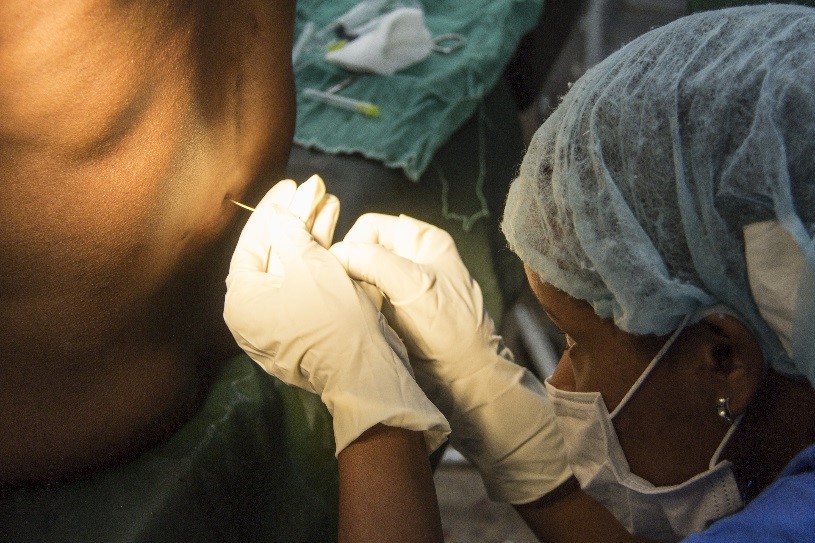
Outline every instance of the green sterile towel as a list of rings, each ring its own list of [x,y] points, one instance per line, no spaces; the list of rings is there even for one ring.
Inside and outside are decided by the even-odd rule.
[[[434,52],[426,59],[391,76],[362,75],[339,94],[379,105],[380,117],[371,117],[330,106],[303,97],[302,92],[306,87],[325,90],[351,76],[350,72],[324,61],[322,50],[305,50],[295,65],[298,110],[295,143],[330,153],[358,153],[404,171],[411,180],[417,181],[430,163],[435,152],[475,111],[483,96],[494,87],[523,34],[536,25],[543,5],[543,0],[426,0],[422,2],[427,26],[434,37],[450,33],[461,34],[467,40],[463,47],[449,54]],[[309,22],[322,29],[357,4],[356,0],[297,0],[297,36]]]
[[[780,3],[806,5],[815,6],[815,0],[793,0],[789,1],[775,0],[771,2],[764,0],[688,0],[688,12],[690,13],[736,6],[740,5]]]
[[[325,543],[336,541],[338,478],[331,419],[317,396],[288,386],[267,374],[243,354],[224,363],[197,414],[165,442],[158,445],[124,465],[108,469],[82,480],[48,487],[12,489],[0,495],[0,538],[4,543],[95,542],[119,543],[196,542],[238,543],[267,541],[298,543]]]

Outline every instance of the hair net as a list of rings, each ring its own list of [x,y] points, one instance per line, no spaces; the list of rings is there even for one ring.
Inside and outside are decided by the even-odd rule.
[[[643,35],[596,66],[575,83],[558,108],[535,135],[508,198],[502,227],[511,247],[540,278],[576,298],[588,301],[600,317],[613,318],[618,327],[631,333],[665,335],[677,327],[685,316],[720,303],[727,306],[755,331],[767,361],[781,373],[815,379],[814,245],[815,193],[815,8],[778,5],[734,8],[689,16]],[[793,238],[807,262],[796,291],[787,294],[797,298],[791,358],[758,312],[747,277],[742,230],[748,224],[776,219]]]

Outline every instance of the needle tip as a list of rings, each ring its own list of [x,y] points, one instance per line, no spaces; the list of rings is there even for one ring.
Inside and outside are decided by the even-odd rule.
[[[235,205],[250,211],[254,211],[255,209],[254,208],[242,203],[236,201],[231,199],[227,199]]]

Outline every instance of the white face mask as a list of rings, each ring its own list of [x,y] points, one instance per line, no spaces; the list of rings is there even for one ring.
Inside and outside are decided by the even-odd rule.
[[[613,419],[630,399],[681,332],[684,323],[669,339],[612,413],[609,413],[599,392],[573,392],[556,389],[547,379],[545,385],[566,445],[570,465],[583,491],[606,507],[630,533],[663,541],[677,541],[692,533],[703,530],[713,521],[737,511],[744,505],[729,461],[718,461],[720,455],[736,428],[738,421],[732,425],[711,459],[708,470],[678,485],[658,487],[631,472],[612,423]]]

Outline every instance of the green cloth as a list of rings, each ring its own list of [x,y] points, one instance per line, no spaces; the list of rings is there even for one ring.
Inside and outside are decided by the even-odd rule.
[[[477,111],[436,153],[431,166],[417,183],[412,182],[399,170],[384,167],[381,163],[356,155],[334,155],[293,146],[287,175],[302,181],[316,171],[323,176],[328,191],[338,196],[341,202],[341,210],[334,239],[341,240],[362,213],[407,214],[445,229],[452,235],[462,259],[481,287],[486,307],[498,326],[506,308],[511,306],[525,282],[523,267],[516,255],[510,251],[498,227],[510,181],[516,174],[525,151],[516,108],[509,87],[503,79],[484,98]]]
[[[310,88],[325,90],[347,78],[351,73],[322,60],[323,51],[305,49],[295,66],[298,111],[295,142],[302,146],[332,153],[358,153],[391,167],[403,169],[408,178],[416,182],[428,166],[435,153],[465,121],[473,115],[485,94],[493,88],[513,54],[521,37],[537,23],[544,0],[424,0],[423,4],[427,26],[433,36],[449,33],[458,33],[466,37],[466,46],[450,54],[433,53],[421,62],[390,76],[363,75],[338,94],[378,104],[382,112],[378,119],[350,112],[304,98],[301,89]],[[296,25],[298,36],[307,22],[313,22],[319,30],[358,3],[354,0],[298,0]]]
[[[318,397],[287,386],[262,371],[248,357],[240,356],[225,362],[198,413],[166,442],[146,452],[124,466],[109,469],[81,481],[47,487],[14,489],[0,498],[0,538],[4,543],[23,542],[196,542],[331,542],[337,538],[337,471],[330,417]]]
[[[772,3],[778,3],[804,5],[815,6],[815,0],[804,0],[778,1],[770,2],[758,0],[751,1],[739,0],[688,0],[688,12],[690,13],[736,6],[743,5],[756,5]]]

